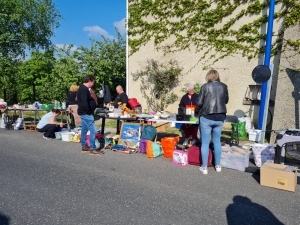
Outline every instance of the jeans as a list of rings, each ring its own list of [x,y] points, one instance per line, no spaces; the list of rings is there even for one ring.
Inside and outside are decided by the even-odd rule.
[[[202,161],[202,165],[203,167],[207,167],[209,149],[210,137],[211,133],[212,135],[212,139],[214,146],[214,153],[215,165],[220,165],[221,153],[222,153],[221,140],[221,134],[224,122],[222,121],[215,121],[207,119],[202,116],[200,118],[200,125],[202,141],[201,151]]]
[[[82,147],[86,146],[86,135],[89,129],[90,133],[90,148],[91,150],[95,150],[96,149],[95,140],[96,131],[96,127],[94,123],[94,116],[92,115],[79,115],[79,116],[81,119],[81,129],[82,127],[81,134],[81,143]]]

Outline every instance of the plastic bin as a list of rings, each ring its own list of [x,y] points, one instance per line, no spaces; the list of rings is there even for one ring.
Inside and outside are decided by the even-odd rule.
[[[62,140],[62,132],[55,132],[56,141],[57,140]]]
[[[61,133],[62,139],[62,141],[65,141],[70,142],[71,137],[75,134],[72,132],[63,132]]]

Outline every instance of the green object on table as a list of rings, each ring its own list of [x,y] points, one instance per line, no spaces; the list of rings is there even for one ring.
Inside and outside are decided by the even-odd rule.
[[[195,117],[191,117],[190,120],[192,122],[197,122],[198,120],[199,119]]]

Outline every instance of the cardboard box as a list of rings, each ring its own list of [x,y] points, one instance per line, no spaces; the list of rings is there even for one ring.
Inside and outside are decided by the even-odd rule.
[[[167,129],[171,126],[169,122],[165,123],[167,122],[155,122],[157,123],[153,123],[152,126],[156,127],[157,132],[165,132],[166,130]]]
[[[286,172],[285,170],[288,166],[289,165],[277,164],[267,162],[262,165],[262,166],[260,170],[260,183],[261,185],[280,189],[295,192],[295,188],[297,184],[297,167],[295,167],[295,170],[291,172]]]

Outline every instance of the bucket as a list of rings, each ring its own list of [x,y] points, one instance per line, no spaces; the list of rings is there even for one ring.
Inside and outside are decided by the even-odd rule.
[[[55,132],[56,141],[57,140],[62,140],[62,136],[61,132]]]

